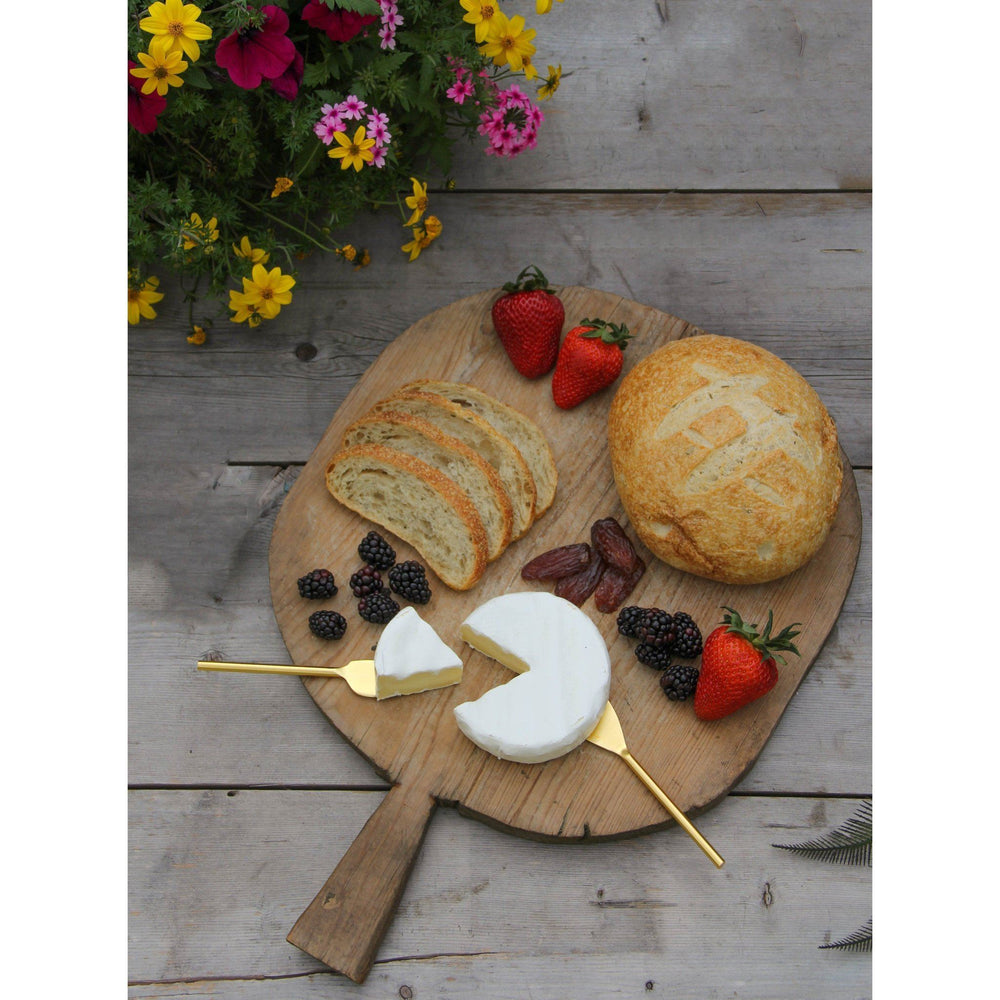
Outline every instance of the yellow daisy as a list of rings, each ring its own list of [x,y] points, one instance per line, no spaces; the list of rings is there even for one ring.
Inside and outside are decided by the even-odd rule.
[[[182,52],[193,61],[197,61],[200,56],[199,40],[203,41],[212,37],[212,29],[198,21],[202,10],[193,4],[186,4],[181,0],[165,0],[165,2],[155,2],[149,6],[148,15],[140,21],[140,29],[154,36],[150,44],[151,50],[154,46],[165,52]]]
[[[375,144],[375,139],[366,137],[366,130],[363,125],[358,127],[352,139],[347,137],[347,132],[335,132],[333,137],[338,144],[337,147],[328,151],[328,157],[341,159],[341,170],[353,166],[356,172],[361,170],[366,162],[370,162],[375,157],[372,148]]]
[[[523,57],[535,54],[536,48],[530,43],[536,34],[535,29],[525,29],[525,19],[519,15],[509,18],[499,11],[493,19],[485,43],[480,49],[481,53],[493,59],[495,66],[509,65],[513,71],[521,71],[523,64]]]
[[[269,258],[269,253],[262,249],[252,247],[249,237],[243,236],[239,245],[233,244],[232,248],[236,257],[250,262],[263,264],[268,262]]]
[[[151,320],[156,318],[157,313],[151,306],[163,299],[164,295],[157,291],[159,281],[157,277],[151,276],[138,287],[133,284],[134,275],[130,271],[128,291],[128,324],[137,325],[142,317]]]
[[[412,226],[421,219],[428,206],[427,189],[427,182],[421,184],[416,178],[410,177],[413,187],[411,196],[406,197],[405,205],[413,211],[410,217],[403,226]]]
[[[152,47],[149,53],[139,52],[137,57],[142,66],[130,69],[132,75],[144,80],[141,89],[141,94],[149,94],[155,91],[160,96],[166,96],[170,87],[179,87],[184,83],[179,74],[188,69],[188,63],[181,58],[182,54],[179,50],[165,53],[159,51],[156,47]]]
[[[474,25],[475,35],[475,40],[477,44],[484,42],[491,27],[500,11],[499,4],[493,0],[460,0],[460,4],[466,11],[463,21]]]

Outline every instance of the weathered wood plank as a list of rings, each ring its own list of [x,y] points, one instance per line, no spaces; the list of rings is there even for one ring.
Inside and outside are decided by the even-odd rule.
[[[357,240],[372,245],[373,264],[358,272],[325,257],[304,261],[292,304],[256,331],[230,323],[224,312],[202,348],[186,345],[187,312],[176,287],[165,280],[159,319],[130,331],[130,433],[134,456],[155,462],[179,451],[223,461],[284,463],[305,460],[348,391],[385,346],[420,317],[456,299],[498,286],[534,259],[554,283],[578,284],[618,294],[688,320],[706,331],[749,339],[782,356],[816,386],[838,424],[845,449],[855,465],[871,464],[870,376],[871,372],[871,198],[860,194],[802,195],[531,194],[501,198],[477,195],[443,197],[436,209],[446,225],[443,237],[411,265],[400,252],[402,228],[387,213],[372,219]],[[300,360],[295,349],[304,343],[312,349]]]
[[[336,976],[285,941],[285,934],[383,796],[381,792],[163,791],[130,793],[130,981],[132,997],[257,996],[248,980],[266,978],[269,996],[357,996],[395,996],[404,983],[419,997],[524,997],[527,982],[535,998],[574,995],[615,996],[642,994],[646,983],[677,997],[857,997],[869,994],[870,957],[819,950],[819,946],[855,930],[871,915],[871,871],[805,860],[770,846],[814,837],[845,821],[858,806],[857,800],[731,797],[700,820],[700,826],[728,860],[717,872],[677,828],[619,842],[562,846],[518,840],[439,808],[435,815],[411,878],[369,978],[361,987]]]
[[[549,64],[561,63],[565,78],[555,98],[541,105],[547,118],[540,131],[538,149],[505,163],[482,154],[484,140],[461,146],[453,173],[463,187],[516,188],[801,188],[838,189],[871,188],[871,4],[849,0],[796,0],[790,3],[758,3],[745,0],[669,0],[667,19],[654,1],[612,0],[608,2],[559,4],[544,18],[534,19],[531,3],[520,4],[537,30],[535,63],[543,75]]]
[[[379,784],[372,770],[324,719],[297,678],[207,674],[196,671],[195,662],[214,653],[225,659],[283,663],[287,657],[269,602],[267,552],[277,507],[295,472],[267,467],[205,467],[185,463],[147,470],[136,482],[131,515],[130,592],[130,781],[134,784],[309,785]],[[850,794],[870,789],[871,687],[871,475],[857,472],[864,522],[861,556],[843,614],[754,769],[739,787],[751,790]]]

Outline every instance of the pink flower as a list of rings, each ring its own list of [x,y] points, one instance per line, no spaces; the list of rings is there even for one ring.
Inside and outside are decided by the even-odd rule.
[[[362,101],[355,95],[349,95],[344,101],[337,105],[337,109],[343,117],[356,120],[360,120],[364,111],[367,107],[366,102]]]
[[[377,145],[372,148],[373,157],[369,165],[375,167],[380,168],[384,167],[386,161],[387,147]]]
[[[470,77],[464,79],[458,78],[452,87],[446,91],[446,96],[452,99],[455,104],[462,105],[467,97],[473,96],[474,92],[474,86]]]
[[[368,138],[374,138],[378,147],[387,145],[391,140],[391,136],[385,123],[379,120],[373,120],[369,117],[369,123],[366,134]]]
[[[282,97],[290,101],[294,100],[297,95],[304,73],[304,57],[296,50],[292,62],[281,76],[271,81],[272,88]]]
[[[332,10],[319,0],[309,0],[301,14],[302,19],[315,29],[323,31],[332,42],[346,42],[352,39],[366,26],[378,20],[375,15],[362,15],[355,12],[343,10]]]
[[[544,115],[515,84],[507,89],[498,91],[496,98],[496,107],[485,111],[480,115],[479,134],[485,136],[489,143],[485,151],[489,155],[512,157],[537,145],[537,130],[544,120]]]
[[[275,80],[284,75],[295,59],[296,51],[294,44],[286,35],[289,25],[287,14],[277,6],[267,5],[262,8],[265,19],[261,28],[234,32],[220,41],[216,49],[215,60],[220,67],[227,70],[234,83],[244,89],[255,89],[264,79]]]
[[[142,81],[134,76],[129,71],[128,78],[129,82],[128,101],[128,120],[130,125],[142,134],[150,134],[157,128],[157,116],[164,111],[167,105],[167,99],[154,91],[148,94],[141,94]],[[139,65],[128,59],[128,66],[129,70]]]

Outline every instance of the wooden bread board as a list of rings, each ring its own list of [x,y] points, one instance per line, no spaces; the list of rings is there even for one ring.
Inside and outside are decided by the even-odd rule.
[[[529,558],[557,545],[588,540],[592,522],[614,515],[636,540],[616,494],[607,447],[606,420],[614,386],[567,412],[552,402],[549,377],[529,381],[515,371],[492,329],[490,307],[499,289],[465,298],[424,317],[389,345],[345,399],[294,485],[276,520],[269,556],[274,613],[293,663],[335,666],[371,655],[381,630],[358,617],[347,580],[361,562],[356,546],[373,525],[339,505],[326,490],[324,472],[348,424],[409,380],[432,377],[473,384],[525,413],[544,428],[560,472],[556,501],[524,537],[511,545],[469,592],[451,592],[430,573],[433,597],[419,612],[466,663],[461,685],[381,702],[359,698],[341,680],[308,678],[304,684],[324,714],[393,787],[289,936],[289,941],[352,978],[363,980],[389,922],[433,810],[439,802],[515,834],[552,841],[601,840],[652,831],[673,821],[618,757],[587,743],[559,759],[533,766],[497,760],[470,742],[457,728],[452,709],[514,675],[461,642],[458,625],[476,606],[501,593],[552,586],[525,583],[519,569]],[[783,579],[764,585],[734,586],[715,583],[669,568],[638,546],[649,568],[627,603],[688,611],[707,635],[728,604],[750,621],[762,621],[773,608],[777,627],[800,621],[799,658],[790,656],[772,693],[726,719],[709,724],[697,720],[689,703],[670,702],[658,688],[659,674],[634,658],[634,642],[618,635],[615,615],[598,613],[591,598],[582,606],[605,635],[612,661],[611,701],[619,714],[630,751],[678,807],[691,818],[718,801],[749,771],[836,621],[854,573],[862,534],[860,504],[851,465],[844,455],[843,490],[837,519],[824,546],[806,566]],[[586,316],[626,323],[634,335],[626,351],[625,370],[667,341],[703,332],[681,319],[612,294],[582,287],[565,287],[558,292],[565,305],[567,329]],[[317,566],[331,569],[341,590],[327,603],[305,601],[297,594],[296,579]],[[306,619],[318,606],[340,610],[350,622],[343,640],[323,641],[310,634]],[[671,864],[708,864],[691,841],[677,841]],[[421,556],[386,532],[400,560]]]

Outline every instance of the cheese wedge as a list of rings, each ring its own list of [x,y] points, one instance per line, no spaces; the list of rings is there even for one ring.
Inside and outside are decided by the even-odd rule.
[[[478,700],[458,705],[454,710],[459,729],[472,741],[498,758],[525,763],[543,762],[565,754],[584,741],[596,725],[607,704],[610,686],[610,659],[604,638],[589,617],[571,602],[545,592],[523,592],[498,596],[473,611],[460,627],[460,635],[470,646],[520,674],[515,678],[486,692]]]
[[[432,627],[422,619],[413,607],[405,606],[384,627],[375,650],[376,698],[381,700],[401,695],[418,693],[459,683],[462,676],[463,662],[440,638]]]

